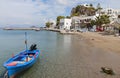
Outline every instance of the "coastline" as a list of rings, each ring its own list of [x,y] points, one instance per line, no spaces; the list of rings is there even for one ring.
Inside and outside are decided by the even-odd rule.
[[[48,31],[59,32],[60,34],[67,35],[76,35],[84,37],[82,38],[85,39],[91,43],[93,45],[105,50],[109,51],[116,52],[120,53],[120,48],[119,50],[120,43],[119,45],[120,41],[120,38],[118,37],[113,36],[115,35],[107,35],[103,34],[106,32],[78,32],[74,31],[70,32],[71,31],[66,32],[65,30],[56,29],[50,28],[5,28],[2,30],[33,30],[38,31],[43,30]]]
[[[120,37],[118,35],[117,37],[113,35],[105,35],[105,32],[77,32],[75,31],[71,32],[67,32],[62,30],[62,31],[58,29],[57,28],[57,32],[60,32],[60,34],[67,35],[77,35],[83,37],[81,38],[86,40],[92,45],[102,49],[108,51],[120,53],[120,47],[119,49],[120,43],[119,45],[120,41]],[[47,29],[48,31],[52,31],[56,32],[56,29]]]
[[[77,35],[82,37],[82,39],[84,39],[88,41],[89,43],[90,41],[90,44],[102,49],[108,51],[120,53],[120,47],[119,49],[120,43],[119,45],[120,41],[120,37],[118,35],[117,37],[113,35],[105,35],[105,32],[75,32],[77,31],[70,32],[66,32],[62,30],[62,31],[59,30],[60,33],[64,35],[67,35],[65,34],[70,35]],[[54,29],[51,30],[54,31]]]

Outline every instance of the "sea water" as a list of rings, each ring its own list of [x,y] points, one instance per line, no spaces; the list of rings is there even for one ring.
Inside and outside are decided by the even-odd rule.
[[[37,47],[41,52],[40,56],[38,60],[37,64],[35,64],[32,68],[27,71],[25,72],[27,73],[21,73],[23,74],[19,75],[25,78],[26,78],[26,75],[29,78],[33,78],[34,75],[34,78],[37,78],[42,70],[43,73],[43,67],[47,66],[43,64],[47,64],[46,63],[48,64],[49,62],[51,66],[52,63],[56,63],[56,58],[59,57],[60,57],[59,54],[63,53],[63,55],[65,50],[67,52],[70,46],[70,36],[68,36],[64,37],[64,36],[56,32],[46,31],[40,31],[24,30],[0,30],[0,74],[2,74],[5,70],[4,66],[3,68],[3,63],[7,60],[12,57],[13,53],[14,55],[26,49],[25,44],[25,32],[27,32],[27,49],[29,49],[30,45],[34,43],[37,44]],[[25,74],[25,77],[24,76]]]

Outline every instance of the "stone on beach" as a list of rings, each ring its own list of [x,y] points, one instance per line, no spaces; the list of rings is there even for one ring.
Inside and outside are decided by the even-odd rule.
[[[103,72],[109,75],[114,75],[113,69],[111,68],[105,67],[101,67],[102,71]]]

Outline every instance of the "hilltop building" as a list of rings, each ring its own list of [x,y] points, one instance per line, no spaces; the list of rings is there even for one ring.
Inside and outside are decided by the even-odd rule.
[[[118,10],[110,8],[107,8],[103,10],[103,13],[111,17],[110,18],[111,23],[115,22],[117,20],[118,16],[118,15],[120,12],[120,10]]]

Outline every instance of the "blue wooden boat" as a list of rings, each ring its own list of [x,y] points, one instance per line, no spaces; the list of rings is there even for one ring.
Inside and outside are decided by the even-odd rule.
[[[25,41],[26,45],[26,50],[22,52],[21,52],[18,54],[14,56],[9,59],[8,58],[8,62],[7,60],[3,65],[7,70],[8,74],[8,77],[11,78],[15,78],[17,74],[18,74],[28,68],[32,66],[37,60],[39,56],[40,52],[38,49],[37,51],[36,44],[34,44],[29,48],[31,49],[27,50],[27,41]]]
[[[7,69],[9,78],[15,78],[16,75],[22,71],[30,67],[35,63],[39,56],[40,52],[39,50],[35,50],[29,51],[31,50],[28,50],[21,52],[15,56],[11,58],[7,61],[4,63],[4,67]]]

